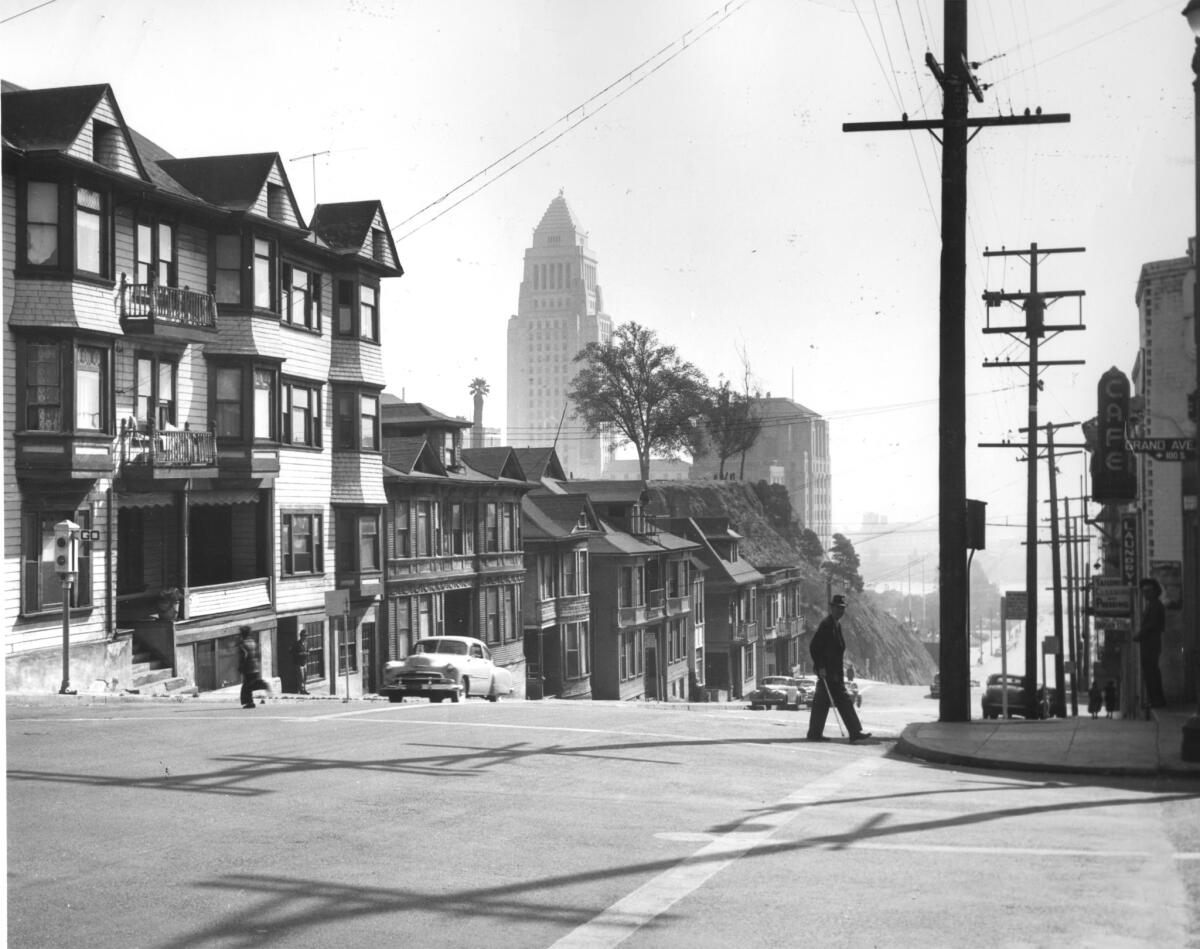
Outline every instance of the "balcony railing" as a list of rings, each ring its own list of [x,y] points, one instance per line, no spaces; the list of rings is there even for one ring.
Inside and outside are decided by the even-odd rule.
[[[117,290],[116,303],[118,315],[121,319],[144,320],[152,324],[160,323],[182,327],[215,330],[217,311],[214,293],[181,288],[162,286],[152,280],[146,284],[128,283],[126,274],[122,274]]]
[[[120,438],[120,459],[124,464],[145,466],[151,469],[184,468],[208,468],[217,465],[216,437],[212,432],[184,430],[156,430],[152,427],[146,431],[140,431],[132,420],[128,420],[123,427]]]

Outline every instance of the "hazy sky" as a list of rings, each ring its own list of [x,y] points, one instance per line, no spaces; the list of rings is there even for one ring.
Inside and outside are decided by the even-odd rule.
[[[386,284],[383,297],[389,390],[451,414],[470,415],[469,380],[482,375],[492,384],[484,422],[504,425],[506,322],[516,309],[523,251],[549,202],[562,187],[596,254],[606,310],[617,320],[645,322],[710,375],[741,375],[742,350],[761,389],[792,397],[831,420],[835,530],[855,530],[867,510],[919,524],[936,546],[940,148],[927,132],[842,133],[841,122],[941,116],[941,91],[923,63],[926,49],[942,56],[942,2],[932,0],[660,0],[410,0],[208,0],[201,2],[58,0],[0,0],[0,66],[6,79],[28,87],[109,83],[128,122],[178,157],[270,151],[281,153],[303,212],[319,201],[382,199],[407,275]],[[1113,364],[1129,373],[1137,351],[1135,289],[1142,262],[1181,256],[1194,229],[1192,39],[1177,0],[971,0],[969,51],[988,90],[971,113],[1070,112],[1071,124],[982,130],[971,144],[967,286],[968,495],[988,501],[989,532],[990,547],[1024,539],[1025,471],[1016,451],[975,449],[1025,425],[1027,381],[1018,369],[981,369],[984,359],[1026,357],[1023,346],[1005,336],[984,336],[983,289],[1028,289],[1028,266],[981,256],[986,246],[1087,246],[1087,254],[1051,256],[1041,267],[1042,289],[1084,289],[1083,332],[1066,333],[1041,347],[1044,359],[1087,359],[1087,365],[1046,370],[1041,421],[1072,422],[1095,415],[1095,382]],[[1064,458],[1064,488],[1077,496],[1083,462]],[[1079,305],[1065,300],[1050,311],[1056,323],[1078,320]],[[1012,307],[999,319],[1021,321]]]

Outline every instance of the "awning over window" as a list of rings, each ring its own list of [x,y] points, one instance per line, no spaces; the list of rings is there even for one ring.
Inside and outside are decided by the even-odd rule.
[[[216,505],[220,506],[253,503],[260,500],[260,492],[252,487],[243,489],[222,489],[207,491],[198,491],[189,494],[189,506],[195,506]]]
[[[164,507],[174,507],[178,496],[172,492],[155,492],[117,493],[117,510],[124,509]]]

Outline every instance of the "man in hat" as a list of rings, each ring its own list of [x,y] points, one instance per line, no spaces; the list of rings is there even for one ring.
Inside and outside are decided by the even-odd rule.
[[[854,742],[871,737],[870,733],[864,732],[852,702],[846,690],[843,677],[845,646],[840,624],[848,603],[845,595],[837,594],[832,597],[829,615],[821,622],[810,643],[810,653],[818,679],[818,685],[811,709],[807,737],[811,741],[825,741],[823,730],[831,703],[835,705],[846,725],[850,741]]]
[[[1165,609],[1160,599],[1162,588],[1158,580],[1153,577],[1145,577],[1138,583],[1144,604],[1138,633],[1132,639],[1139,644],[1140,661],[1144,687],[1143,706],[1161,707],[1166,705],[1159,662],[1165,625]]]

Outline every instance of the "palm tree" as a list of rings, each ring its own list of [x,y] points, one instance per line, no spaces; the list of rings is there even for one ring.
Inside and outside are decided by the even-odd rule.
[[[470,382],[469,391],[474,400],[474,411],[471,444],[473,448],[482,447],[483,439],[483,404],[484,398],[490,391],[489,385],[483,377],[476,377]]]

